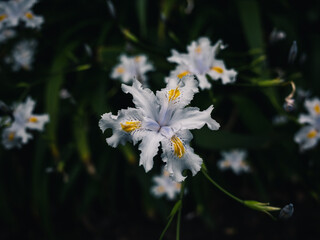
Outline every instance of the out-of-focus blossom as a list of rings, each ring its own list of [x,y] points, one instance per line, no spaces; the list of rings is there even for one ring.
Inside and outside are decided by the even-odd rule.
[[[162,172],[163,173],[159,176],[155,176],[154,175],[153,180],[155,184],[151,189],[151,191],[155,197],[161,197],[165,195],[169,200],[173,200],[179,195],[181,188],[181,183],[176,182],[172,180],[168,171],[166,171],[163,167]]]
[[[284,124],[288,122],[288,118],[284,115],[277,115],[272,119],[272,123],[275,125],[280,125]]]
[[[294,207],[292,203],[289,204],[282,208],[279,214],[279,218],[282,219],[286,219],[290,218],[293,214],[294,210]]]
[[[220,170],[232,169],[234,173],[238,175],[243,172],[248,172],[250,171],[250,167],[246,161],[245,160],[245,159],[247,155],[247,152],[244,150],[235,149],[228,152],[223,152],[220,154],[224,157],[222,159],[217,162],[217,164]]]
[[[198,92],[198,82],[190,74],[181,79],[175,78],[169,79],[166,87],[155,94],[147,88],[143,88],[140,82],[135,80],[132,86],[122,84],[122,90],[126,93],[132,94],[134,103],[137,108],[129,108],[124,110],[120,110],[116,116],[109,113],[105,113],[98,124],[103,132],[110,127],[113,131],[113,135],[107,139],[107,143],[112,147],[116,147],[119,143],[123,144],[128,141],[132,141],[135,144],[140,141],[139,150],[141,151],[140,158],[140,165],[144,166],[146,172],[153,168],[153,157],[157,154],[160,143],[162,147],[162,159],[166,164],[166,169],[174,181],[181,182],[186,178],[181,174],[184,169],[190,169],[194,176],[201,169],[202,159],[196,154],[189,144],[193,136],[189,130],[202,128],[206,123],[210,130],[216,130],[221,126],[210,117],[214,106],[210,106],[206,111],[201,111],[195,107],[185,107],[190,103],[193,98],[194,94]]]
[[[35,106],[35,102],[31,98],[27,98],[26,102],[18,104],[14,109],[13,114],[14,119],[10,127],[5,128],[2,135],[2,142],[4,146],[8,149],[16,147],[21,147],[22,144],[26,144],[33,136],[26,130],[29,129],[34,130],[43,131],[45,125],[49,120],[48,114],[44,114],[40,115],[36,114],[33,114],[33,110]]]
[[[312,148],[316,145],[320,138],[320,101],[317,97],[312,99],[307,99],[305,102],[305,108],[307,109],[308,113],[309,114],[300,114],[298,121],[302,124],[306,124],[306,126],[303,126],[296,134],[294,138],[295,142],[296,142],[300,145],[300,149],[301,151],[306,150]]]
[[[278,30],[275,28],[274,28],[270,35],[270,42],[273,43],[280,41],[286,38],[286,33],[284,31]]]
[[[16,31],[12,29],[3,29],[1,30],[0,31],[0,43],[2,43],[16,36]]]
[[[0,2],[0,30],[3,26],[10,27],[14,27],[18,25],[20,21],[21,21],[25,22],[26,26],[26,27],[33,28],[40,28],[41,25],[44,21],[43,17],[38,16],[34,15],[33,11],[31,9],[36,2],[37,4],[37,0],[10,0],[6,2]]]
[[[288,59],[288,63],[292,64],[295,60],[297,56],[298,50],[297,44],[296,41],[293,41],[293,43],[289,51]]]
[[[187,48],[188,53],[184,54],[179,53],[175,50],[172,50],[172,56],[168,58],[168,62],[173,62],[178,64],[175,70],[173,70],[170,74],[171,77],[178,77],[180,78],[188,74],[195,74],[199,81],[199,87],[202,89],[211,88],[211,83],[207,79],[206,75],[208,75],[214,80],[221,79],[223,84],[231,83],[235,81],[237,73],[234,69],[227,70],[223,61],[215,58],[218,51],[223,48],[222,41],[219,40],[214,46],[211,46],[211,42],[208,38],[202,37],[197,40],[192,42]]]
[[[25,70],[31,70],[34,59],[34,54],[37,43],[35,40],[26,40],[19,42],[14,48],[10,56],[8,56],[5,60],[7,64],[12,64],[12,69],[13,71],[17,71],[21,69],[21,68]]]
[[[120,58],[120,64],[116,65],[113,70],[110,77],[114,79],[120,78],[123,83],[128,83],[133,81],[133,79],[136,79],[143,84],[146,84],[147,77],[144,75],[149,71],[155,70],[152,64],[148,62],[148,60],[146,56],[142,55],[138,55],[133,57],[129,57],[125,55],[121,55]]]
[[[303,90],[303,89],[298,87],[297,90],[297,98],[300,100],[304,100],[304,99],[309,97],[311,95],[311,91],[309,90]]]

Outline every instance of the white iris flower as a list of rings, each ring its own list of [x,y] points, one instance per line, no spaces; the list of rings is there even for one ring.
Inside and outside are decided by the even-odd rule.
[[[176,182],[172,180],[168,171],[166,171],[163,167],[162,172],[163,173],[159,176],[155,176],[154,175],[153,180],[155,184],[151,189],[152,194],[156,197],[161,197],[165,195],[169,200],[173,200],[179,195],[181,188],[181,183]]]
[[[44,114],[40,115],[36,114],[33,114],[33,110],[35,106],[35,102],[31,98],[27,98],[26,102],[18,104],[14,109],[13,114],[14,120],[10,127],[5,128],[2,135],[2,142],[5,147],[9,149],[16,147],[21,147],[22,144],[26,144],[32,138],[31,134],[27,132],[27,129],[43,131],[45,125],[49,120],[48,114]]]
[[[37,42],[34,40],[26,40],[19,42],[14,48],[10,57],[9,55],[5,60],[7,64],[12,64],[12,69],[13,71],[17,71],[21,69],[22,68],[26,70],[31,70],[34,59],[34,52],[37,45]]]
[[[37,1],[38,0],[11,0],[7,2],[1,2],[0,5],[0,30],[3,25],[4,25],[8,27],[14,27],[18,25],[20,20],[21,21],[25,22],[26,26],[26,27],[33,28],[39,28],[44,21],[43,17],[38,16],[34,15],[33,11],[31,9],[33,6]]]
[[[181,182],[186,178],[181,174],[184,169],[189,169],[194,176],[201,168],[202,160],[199,156],[195,154],[189,144],[193,136],[189,130],[202,128],[206,124],[212,130],[216,130],[221,126],[210,117],[214,106],[210,106],[206,111],[201,111],[195,107],[185,107],[190,103],[193,98],[194,94],[198,92],[198,83],[192,75],[187,75],[183,79],[173,78],[169,79],[166,87],[155,94],[148,88],[143,88],[141,83],[135,79],[132,86],[122,84],[122,90],[126,93],[132,94],[134,103],[136,108],[129,108],[124,110],[120,110],[116,116],[106,112],[98,124],[103,132],[108,128],[113,129],[113,135],[107,139],[107,143],[112,147],[116,147],[119,143],[123,144],[127,141],[131,141],[135,144],[140,140],[139,150],[141,151],[140,158],[140,165],[143,165],[147,173],[153,166],[153,157],[157,154],[160,143],[162,147],[162,159],[166,164],[166,169],[174,181]]]
[[[220,154],[224,157],[222,159],[217,162],[217,164],[220,170],[232,169],[234,173],[238,175],[243,172],[248,172],[250,171],[250,167],[246,161],[245,162],[246,155],[247,157],[247,152],[243,150],[235,149],[228,152],[223,152]]]
[[[199,88],[204,89],[211,88],[211,83],[207,79],[206,75],[208,74],[213,80],[221,79],[223,84],[231,83],[235,81],[236,79],[237,72],[232,69],[231,70],[227,70],[223,61],[215,58],[218,51],[223,48],[222,41],[218,41],[214,46],[211,46],[211,41],[207,38],[203,37],[195,41],[194,41],[187,47],[188,53],[184,54],[179,53],[175,50],[172,50],[172,56],[168,58],[168,62],[173,62],[178,64],[177,68],[170,73],[171,78],[172,76],[181,78],[185,75],[190,74],[196,75],[199,81]]]
[[[4,29],[2,30],[0,30],[0,43],[2,43],[16,36],[16,31],[12,29]],[[1,29],[1,26],[0,28]]]
[[[120,64],[116,65],[113,70],[110,77],[114,79],[120,78],[123,83],[127,83],[132,82],[132,80],[136,78],[139,81],[144,84],[145,84],[146,78],[145,74],[149,71],[155,70],[154,69],[153,65],[149,63],[147,57],[143,55],[139,55],[132,57],[128,57],[125,55],[121,55],[120,58]]]
[[[294,139],[300,146],[301,151],[312,148],[316,145],[320,138],[320,101],[318,98],[314,98],[309,100],[309,99],[305,101],[305,107],[307,110],[309,114],[301,114],[298,119],[299,123],[303,124],[307,124],[307,125],[301,128],[295,136]]]

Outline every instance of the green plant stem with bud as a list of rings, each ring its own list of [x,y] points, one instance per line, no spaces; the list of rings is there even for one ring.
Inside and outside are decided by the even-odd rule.
[[[231,198],[247,207],[257,211],[260,211],[265,213],[269,216],[274,220],[276,220],[276,218],[272,216],[269,212],[272,211],[277,211],[281,210],[281,208],[270,206],[269,207],[269,203],[262,203],[257,201],[251,200],[243,200],[235,196],[226,190],[222,187],[216,182],[208,175],[207,169],[204,163],[202,165],[201,171],[206,178],[216,187],[225,194],[229,196]]]

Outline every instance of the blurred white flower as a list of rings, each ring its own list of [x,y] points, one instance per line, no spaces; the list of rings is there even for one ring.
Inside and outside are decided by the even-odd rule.
[[[211,83],[207,80],[206,75],[207,74],[214,80],[221,79],[223,84],[231,83],[235,81],[236,79],[237,72],[232,69],[231,70],[227,70],[222,60],[217,60],[215,57],[218,51],[224,48],[220,40],[213,46],[208,38],[203,37],[193,42],[187,47],[188,53],[184,54],[179,53],[175,50],[172,50],[172,56],[168,58],[168,62],[173,62],[178,64],[175,70],[171,71],[170,76],[173,77],[182,77],[187,74],[195,74],[199,81],[199,87],[202,89],[211,88]]]
[[[43,17],[38,16],[34,15],[33,11],[31,9],[33,6],[37,1],[38,0],[10,0],[6,2],[0,2],[0,29],[4,26],[10,27],[14,27],[18,25],[20,20],[21,21],[25,22],[26,26],[26,27],[33,28],[40,28],[41,25],[44,21]]]
[[[11,54],[11,56],[7,56],[5,60],[7,64],[12,64],[12,67],[13,71],[17,71],[21,69],[22,68],[25,70],[31,70],[32,68],[32,64],[34,60],[34,52],[37,45],[37,42],[34,40],[24,40],[20,42],[14,47],[14,48]]]
[[[147,173],[153,166],[153,158],[157,153],[161,141],[162,149],[162,159],[166,164],[166,169],[170,174],[174,181],[181,182],[186,178],[181,174],[184,169],[190,169],[194,176],[201,168],[202,160],[199,156],[195,154],[189,144],[193,136],[189,130],[202,128],[206,124],[212,130],[217,130],[220,126],[216,121],[211,118],[211,114],[213,106],[204,111],[200,111],[195,107],[185,107],[190,103],[193,98],[194,94],[198,92],[198,82],[190,74],[181,79],[175,78],[169,79],[166,87],[155,94],[149,89],[143,88],[141,83],[135,79],[132,86],[122,84],[122,90],[126,93],[132,94],[134,103],[137,108],[129,108],[124,110],[120,110],[116,116],[106,112],[98,124],[103,132],[108,128],[112,128],[113,134],[106,142],[111,146],[116,148],[119,143],[123,144],[127,141],[131,141],[135,144],[140,140],[139,150],[141,151],[140,158],[140,165],[143,165]]]
[[[160,176],[155,176],[154,175],[153,180],[155,184],[151,189],[152,194],[156,197],[161,197],[165,195],[169,200],[173,200],[179,195],[181,188],[181,183],[176,182],[172,180],[168,171],[167,171],[163,168]]]
[[[146,84],[146,79],[147,81],[145,74],[149,71],[155,70],[154,69],[153,65],[149,63],[147,57],[143,55],[139,55],[132,57],[128,57],[125,55],[121,55],[120,58],[120,63],[113,68],[112,72],[110,77],[114,79],[120,78],[123,83],[128,83],[133,81],[133,79],[137,79],[139,81],[143,84]]]
[[[277,115],[272,119],[272,123],[275,125],[280,125],[284,124],[288,122],[288,118],[284,115]]]
[[[3,29],[1,30],[0,31],[0,43],[5,42],[7,40],[12,38],[16,36],[16,31],[12,29]]]
[[[284,31],[278,30],[275,28],[274,28],[270,35],[270,42],[272,43],[276,43],[274,42],[280,41],[286,38],[286,33]]]
[[[234,173],[238,175],[243,172],[248,172],[250,171],[250,167],[246,161],[245,160],[245,159],[247,155],[247,152],[244,150],[235,149],[228,152],[223,152],[220,154],[224,157],[222,159],[217,162],[217,164],[220,170],[232,169]]]
[[[300,149],[301,151],[306,150],[312,148],[316,145],[320,138],[320,101],[317,97],[312,99],[307,99],[304,104],[309,114],[300,114],[298,121],[302,124],[306,124],[308,125],[302,127],[296,134],[294,138],[295,142],[296,142],[300,145]]]
[[[34,130],[43,131],[45,125],[49,120],[48,114],[44,114],[40,115],[36,114],[33,114],[33,110],[35,106],[35,102],[31,98],[27,98],[26,102],[18,104],[14,109],[13,114],[14,120],[10,127],[5,128],[2,135],[2,142],[5,147],[9,149],[15,147],[21,147],[22,144],[26,144],[33,136],[26,130],[29,129]]]

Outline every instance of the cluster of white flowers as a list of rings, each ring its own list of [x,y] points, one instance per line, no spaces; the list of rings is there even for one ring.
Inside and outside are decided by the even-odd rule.
[[[2,143],[6,149],[11,149],[16,147],[19,148],[23,145],[21,144],[26,144],[33,136],[26,130],[29,129],[34,130],[43,131],[45,125],[49,120],[48,114],[44,114],[40,115],[36,114],[33,114],[33,110],[35,106],[35,101],[28,97],[25,103],[21,103],[17,105],[13,108],[13,121],[9,127],[4,128],[2,135]]]
[[[185,75],[190,74],[194,74],[198,78],[199,82],[199,87],[202,89],[206,89],[211,88],[211,83],[207,79],[206,75],[208,75],[214,80],[221,79],[223,84],[231,83],[235,81],[237,73],[234,69],[227,70],[223,61],[216,59],[216,55],[220,49],[223,49],[222,41],[218,41],[214,46],[211,46],[211,41],[207,38],[203,37],[195,41],[194,41],[187,47],[188,53],[184,54],[179,53],[175,50],[172,50],[172,56],[168,58],[168,62],[173,62],[178,64],[175,70],[170,73],[170,77],[177,77],[181,78]],[[167,77],[166,81],[169,79]]]
[[[246,161],[245,160],[247,153],[245,150],[235,149],[228,152],[222,152],[221,154],[223,157],[223,159],[219,160],[217,163],[219,169],[224,170],[231,169],[234,173],[238,175],[243,172],[248,172],[250,171],[250,167]]]
[[[120,58],[120,63],[114,67],[110,77],[114,79],[116,79],[120,78],[123,83],[128,83],[133,81],[133,79],[136,79],[146,86],[146,79],[147,81],[146,74],[149,71],[155,70],[154,69],[153,65],[149,63],[147,57],[143,55],[138,55],[133,57],[129,57],[125,55],[121,55]]]
[[[21,68],[25,70],[31,70],[32,68],[32,64],[34,60],[34,54],[37,43],[35,40],[25,40],[18,42],[13,49],[11,55],[6,57],[5,60],[6,63],[11,65],[13,71],[17,71],[21,69]]]
[[[36,2],[37,4],[37,0],[11,0],[4,2],[0,2],[0,29],[10,27],[14,27],[18,26],[19,22],[21,21],[25,22],[25,26],[31,28],[39,28],[44,21],[43,17],[38,16],[34,15],[33,11],[31,9]]]
[[[162,147],[162,159],[166,164],[166,169],[174,181],[181,182],[186,178],[182,175],[182,170],[189,169],[194,176],[201,169],[202,159],[194,153],[193,149],[189,144],[193,136],[189,130],[202,128],[206,123],[210,130],[216,130],[221,126],[210,117],[214,106],[210,106],[206,111],[201,111],[195,107],[185,107],[190,103],[193,98],[194,94],[198,92],[198,83],[192,75],[186,75],[182,79],[174,78],[168,79],[167,87],[154,94],[149,88],[143,88],[141,83],[137,80],[134,81],[132,86],[122,84],[122,90],[126,93],[132,94],[134,103],[136,108],[129,108],[124,110],[120,110],[116,116],[109,113],[105,113],[98,124],[103,132],[110,127],[113,131],[113,135],[107,139],[107,143],[113,147],[117,147],[119,143],[123,144],[128,141],[132,141],[135,144],[140,141],[139,150],[141,151],[140,158],[140,163],[148,172],[153,166],[153,157],[157,154],[160,143]]]
[[[153,180],[155,184],[151,189],[151,193],[156,197],[160,197],[165,196],[170,200],[174,200],[179,194],[181,189],[181,183],[176,182],[172,180],[168,171],[167,171],[163,168],[160,176],[155,176],[154,175]]]
[[[309,149],[314,147],[317,143],[320,138],[320,100],[317,98],[312,98],[314,99],[309,99],[305,100],[305,108],[307,109],[308,113],[309,114],[301,114],[298,119],[299,123],[303,124],[307,124],[301,128],[295,136],[294,139],[300,146],[301,151]]]

